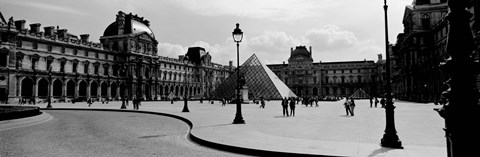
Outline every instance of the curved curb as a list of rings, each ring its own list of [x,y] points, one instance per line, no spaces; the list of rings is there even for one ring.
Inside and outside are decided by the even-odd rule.
[[[103,111],[126,112],[130,112],[150,114],[166,116],[180,120],[186,123],[189,127],[187,138],[191,141],[203,146],[223,151],[240,154],[256,156],[278,156],[282,157],[287,156],[297,156],[304,157],[302,156],[309,157],[313,156],[328,157],[340,157],[338,156],[327,155],[315,154],[304,154],[300,153],[282,152],[273,151],[257,149],[248,148],[235,146],[212,142],[198,137],[192,134],[193,124],[190,120],[184,117],[172,114],[159,112],[149,111],[134,110],[112,109],[94,109],[72,108],[41,108],[41,110],[69,110],[92,111]]]
[[[39,115],[22,118],[8,120],[0,121],[0,131],[23,127],[34,125],[46,122],[54,118],[49,114],[41,111]]]

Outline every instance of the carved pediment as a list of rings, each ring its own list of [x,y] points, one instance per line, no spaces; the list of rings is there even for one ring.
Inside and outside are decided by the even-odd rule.
[[[154,42],[155,43],[157,43],[156,39],[146,32],[141,32],[143,33],[138,33],[133,36],[135,37],[139,37],[137,38],[141,39]]]

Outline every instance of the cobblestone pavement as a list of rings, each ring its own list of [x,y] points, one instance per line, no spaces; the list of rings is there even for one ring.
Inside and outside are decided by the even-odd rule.
[[[142,102],[140,110],[166,113],[180,116],[188,119],[193,122],[192,135],[207,141],[244,148],[304,154],[316,154],[342,156],[385,156],[389,157],[402,156],[408,156],[437,157],[446,156],[446,147],[444,133],[442,129],[444,125],[443,119],[432,109],[442,107],[431,104],[414,103],[398,101],[395,102],[395,123],[397,134],[402,142],[404,149],[396,149],[384,148],[379,146],[385,127],[385,109],[378,107],[370,108],[369,100],[356,100],[355,116],[346,116],[343,101],[333,102],[319,102],[319,107],[307,107],[297,104],[295,117],[286,117],[282,115],[282,109],[279,101],[267,101],[265,109],[261,108],[256,104],[242,104],[242,113],[246,124],[235,125],[231,124],[235,116],[235,104],[228,104],[223,107],[217,100],[213,105],[207,102],[189,101],[188,106],[191,112],[185,113],[181,112],[183,105],[183,101],[173,102]],[[67,103],[56,103],[52,104],[54,108],[94,108],[120,109],[120,102],[111,102],[107,105],[96,102],[90,107],[82,102],[73,104]],[[47,104],[37,104],[43,108]],[[127,110],[132,110],[131,103]]]

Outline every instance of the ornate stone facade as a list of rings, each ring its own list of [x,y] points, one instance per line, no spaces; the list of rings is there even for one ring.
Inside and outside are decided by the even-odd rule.
[[[291,55],[288,60],[289,64],[275,64],[267,65],[297,96],[304,97],[346,97],[351,95],[357,90],[362,89],[371,96],[378,96],[377,86],[377,82],[381,82],[378,76],[377,63],[369,60],[359,61],[331,62],[320,62],[314,63],[312,56],[312,48],[308,49],[304,46],[297,46],[295,50],[291,49]]]
[[[440,70],[439,65],[446,60],[449,56],[446,51],[447,40],[447,36],[449,29],[446,17],[448,11],[447,0],[418,0],[405,8],[404,17],[403,16],[404,32],[397,35],[397,42],[393,47],[393,54],[396,59],[397,64],[393,66],[393,76],[392,80],[393,92],[398,99],[421,102],[431,102],[439,98],[441,93],[448,87],[444,84],[447,78]],[[478,51],[480,48],[479,40],[480,24],[477,22],[480,18],[480,11],[477,9],[480,4],[478,1],[469,1],[468,10],[474,15],[471,19],[471,24],[476,42],[475,47],[476,52],[472,54],[478,58]],[[477,89],[480,85],[477,82]]]
[[[166,99],[171,93],[178,98],[183,97],[185,91],[190,96],[201,96],[208,97],[208,93],[229,76],[233,69],[232,65],[226,66],[210,62],[211,57],[208,53],[202,57],[207,59],[198,63],[184,62],[183,57],[173,58],[158,56],[163,52],[157,52],[157,46],[158,42],[149,27],[149,21],[135,15],[122,13],[120,10],[115,21],[107,27],[98,44],[89,40],[89,34],[83,34],[79,36],[68,33],[67,30],[48,26],[42,31],[39,23],[30,24],[30,29],[25,28],[25,20],[14,21],[13,17],[6,21],[0,12],[0,103],[16,103],[20,98],[33,99],[37,101],[43,101],[50,96],[56,101],[81,101],[87,98],[102,99],[118,99],[126,97],[131,99],[135,97],[147,100],[155,100]]]

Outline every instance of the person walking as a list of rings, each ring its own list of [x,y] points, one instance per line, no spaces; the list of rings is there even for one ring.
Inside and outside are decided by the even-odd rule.
[[[347,117],[350,113],[350,103],[351,103],[348,99],[347,97],[344,103],[344,105],[346,112]]]
[[[354,116],[354,114],[355,102],[353,98],[350,98],[350,110],[351,116]]]
[[[377,97],[375,97],[375,108],[377,108],[377,103],[378,105],[379,101]]]
[[[91,106],[93,102],[92,98],[88,98],[87,101],[88,106],[90,107]]]
[[[139,98],[138,100],[137,98],[137,103],[136,110],[139,110],[139,106],[141,106],[141,102],[143,99],[144,98]]]
[[[293,118],[295,115],[295,103],[296,105],[295,100],[294,98],[291,98],[290,102],[290,106],[291,114],[290,114]]]
[[[226,98],[222,98],[222,106],[225,106],[226,102]]]
[[[265,108],[265,102],[263,98],[263,96],[260,101],[261,105],[260,104],[260,108]]]
[[[373,104],[373,99],[374,98],[370,97],[370,108],[372,108]]]
[[[286,116],[288,117],[289,116],[288,109],[288,99],[285,97],[282,101],[282,105],[281,103],[283,111],[283,116],[287,115]]]

